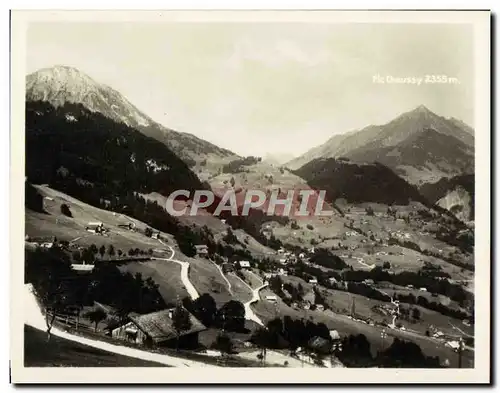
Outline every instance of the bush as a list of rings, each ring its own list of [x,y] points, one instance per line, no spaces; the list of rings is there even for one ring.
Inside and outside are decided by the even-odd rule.
[[[68,205],[66,204],[61,204],[60,210],[61,208],[61,213],[66,216],[72,218],[72,213]]]
[[[314,230],[314,228],[311,224],[307,224],[306,228],[307,226],[307,229],[312,230]]]

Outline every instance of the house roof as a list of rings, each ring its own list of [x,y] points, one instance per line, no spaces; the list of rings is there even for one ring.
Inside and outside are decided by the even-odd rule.
[[[331,347],[331,342],[323,337],[315,336],[309,340],[308,345],[310,348],[326,353],[330,351]]]
[[[174,308],[172,308],[142,315],[135,313],[130,313],[129,317],[132,322],[155,342],[157,343],[169,340],[178,336],[173,326],[173,322],[169,315],[170,311],[174,311]],[[189,313],[191,324],[191,328],[187,331],[180,332],[180,336],[182,336],[206,330],[206,328],[199,320]]]
[[[94,265],[92,264],[72,264],[71,266],[72,270],[82,272],[90,272],[94,269]]]

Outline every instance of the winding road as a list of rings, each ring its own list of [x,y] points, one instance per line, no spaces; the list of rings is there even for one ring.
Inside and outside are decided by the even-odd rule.
[[[260,325],[260,326],[264,326],[264,324],[260,318],[255,314],[250,305],[260,300],[259,291],[268,286],[268,284],[264,284],[255,289],[251,287],[243,280],[239,276],[235,274],[234,276],[236,277],[246,286],[252,291],[252,298],[248,302],[244,303],[245,313],[245,320],[251,320]]]
[[[164,260],[177,263],[181,265],[181,280],[192,300],[198,299],[199,295],[196,289],[189,279],[188,275],[190,263],[174,259],[175,251],[171,246],[158,239],[161,244],[170,249],[171,253],[170,258],[154,258],[157,260]],[[264,325],[260,318],[255,314],[251,308],[251,304],[252,304],[260,300],[259,291],[269,284],[264,284],[255,289],[253,289],[244,281],[236,275],[235,276],[239,279],[252,291],[252,299],[244,304],[245,312],[245,319],[254,321],[261,326],[265,326]],[[231,292],[231,285],[218,266],[216,265],[229,287],[229,291]]]
[[[158,238],[158,240],[161,244],[170,249],[171,253],[170,257],[166,258],[160,258],[156,257],[153,259],[160,260],[164,260],[176,263],[181,265],[181,280],[187,291],[191,299],[194,300],[198,298],[199,294],[194,286],[189,279],[189,274],[188,276],[190,266],[189,262],[182,261],[174,259],[175,254],[175,250],[171,246],[166,244]]]
[[[228,287],[228,292],[232,295],[233,295],[232,291],[232,287],[231,283],[228,280],[224,274],[222,270],[216,263],[211,260],[210,260],[215,266],[219,271],[222,277],[226,282]]]
[[[212,365],[204,363],[171,356],[164,354],[159,354],[119,345],[115,345],[107,342],[86,338],[82,336],[72,334],[61,330],[53,325],[51,330],[51,334],[62,338],[95,348],[117,354],[159,363],[174,367],[217,367]],[[23,306],[24,318],[24,323],[42,331],[46,331],[46,325],[45,318],[39,306],[31,284],[24,284],[24,298]]]

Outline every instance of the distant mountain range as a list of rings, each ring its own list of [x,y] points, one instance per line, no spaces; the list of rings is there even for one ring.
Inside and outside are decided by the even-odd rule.
[[[163,143],[173,151],[190,166],[194,166],[199,163],[208,160],[226,162],[237,157],[234,153],[199,138],[191,134],[178,132],[161,125],[139,110],[121,94],[110,87],[95,81],[87,75],[75,68],[66,66],[53,66],[55,67],[38,70],[26,77],[26,101],[42,101],[50,103],[56,108],[67,104],[81,104],[91,112],[97,112],[117,122],[123,123],[138,130],[145,135],[153,138]]]
[[[454,118],[448,119],[434,113],[424,106],[420,106],[411,111],[404,113],[385,125],[369,126],[361,130],[334,136],[325,143],[288,162],[286,166],[292,169],[296,169],[317,158],[346,158],[356,162],[379,162],[387,166],[411,183],[418,184],[436,181],[443,177],[450,177],[474,172],[474,130],[463,122]]]

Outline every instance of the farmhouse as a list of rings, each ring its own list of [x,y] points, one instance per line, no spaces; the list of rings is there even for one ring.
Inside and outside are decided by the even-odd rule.
[[[99,234],[104,232],[104,226],[102,222],[89,222],[85,228],[88,232],[95,233]]]
[[[277,274],[281,276],[286,276],[288,275],[288,271],[282,268],[280,268],[277,270]]]
[[[92,272],[94,268],[94,264],[72,264],[71,266],[72,270],[76,271],[78,273],[90,273]]]
[[[277,301],[277,296],[275,295],[267,295],[266,297],[266,301],[273,303],[276,303]]]
[[[234,270],[234,268],[233,264],[226,262],[222,264],[222,270],[224,274],[235,271]]]
[[[251,268],[250,262],[246,261],[239,261],[237,262],[236,262],[240,268],[245,269],[250,269],[250,266]]]
[[[207,255],[208,253],[208,246],[203,244],[199,244],[201,245],[195,245],[195,247],[197,255]]]
[[[151,347],[162,346],[173,347],[177,347],[177,333],[174,328],[172,319],[174,308],[141,315],[136,313],[130,313],[128,316],[129,322],[111,331],[112,338]],[[191,314],[189,314],[191,325],[190,329],[179,333],[179,347],[184,348],[194,348],[198,346],[198,333],[207,329],[202,323]]]
[[[333,340],[339,340],[340,338],[340,336],[337,330],[330,330],[330,338]]]

